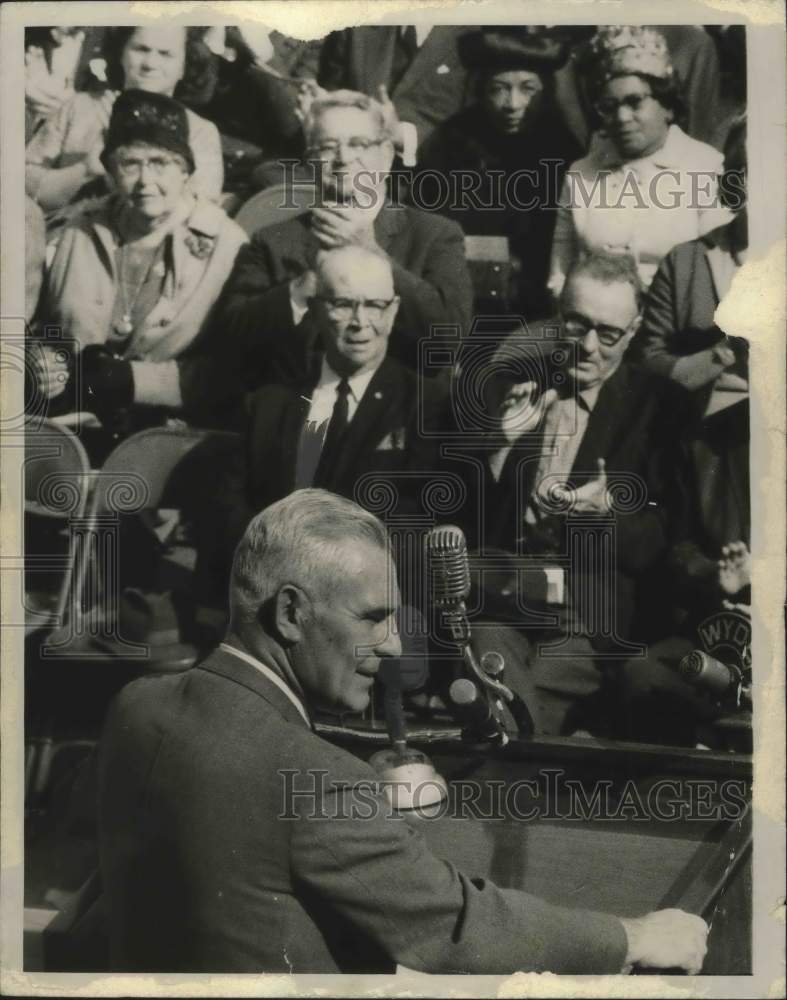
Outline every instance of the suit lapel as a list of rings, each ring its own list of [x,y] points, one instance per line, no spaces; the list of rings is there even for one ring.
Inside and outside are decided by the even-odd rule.
[[[392,420],[401,409],[402,391],[395,362],[387,358],[376,372],[369,384],[347,429],[335,467],[330,478],[332,484],[340,484],[344,482],[359,453],[367,452],[383,439],[392,426]]]
[[[391,74],[398,27],[389,28],[385,27],[370,27],[365,29],[365,37],[363,43],[359,46],[362,66],[362,70],[359,76],[359,80],[375,80],[383,83],[390,79]],[[369,96],[378,96],[375,92]]]
[[[294,387],[285,400],[278,429],[279,438],[282,460],[281,467],[286,471],[283,484],[284,495],[293,491],[295,484],[296,463],[301,434],[310,406],[307,393],[302,394]]]
[[[223,677],[230,681],[240,685],[266,701],[289,721],[302,725],[306,725],[304,718],[290,698],[262,672],[244,660],[220,648],[218,648],[193,669],[200,669]]]
[[[375,235],[381,248],[390,254],[398,234],[404,225],[406,208],[402,207],[395,207],[386,201],[374,222]]]
[[[393,90],[392,96],[413,88],[421,80],[436,69],[439,64],[444,61],[445,43],[444,34],[433,28],[415,55],[409,66]]]
[[[308,375],[299,382],[292,385],[283,409],[279,426],[279,437],[282,459],[282,468],[287,469],[286,482],[287,494],[295,488],[295,473],[301,434],[309,412],[312,396],[319,377],[321,356],[315,353],[308,355],[307,366]]]
[[[596,472],[596,460],[601,457],[606,458],[619,438],[621,430],[628,425],[631,402],[628,390],[628,370],[625,363],[621,363],[618,369],[602,387],[587,423],[585,433],[579,447],[572,469],[572,474],[582,472]]]

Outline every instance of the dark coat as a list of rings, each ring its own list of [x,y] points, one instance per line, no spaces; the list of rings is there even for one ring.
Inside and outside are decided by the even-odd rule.
[[[630,513],[615,514],[616,559],[614,568],[618,634],[628,632],[634,614],[639,581],[656,565],[666,550],[668,510],[664,501],[670,477],[670,463],[675,457],[675,428],[679,425],[683,396],[667,383],[638,370],[624,361],[602,387],[591,413],[567,482],[576,489],[598,475],[598,458],[604,458],[609,486],[615,492],[616,473],[621,491],[626,488],[625,479],[633,474],[645,486],[646,502]],[[567,555],[567,525],[581,525],[581,515],[543,517],[536,527],[524,523],[525,502],[533,493],[543,438],[543,431],[537,430],[522,437],[509,456],[498,483],[490,474],[487,456],[477,449],[475,469],[476,485],[467,487],[470,500],[465,512],[465,526],[472,545],[545,556]],[[575,574],[573,566],[569,569],[569,587],[575,593],[595,594],[598,580],[595,570],[588,576]]]
[[[725,227],[720,227],[701,238],[681,244],[672,249],[661,263],[648,292],[641,326],[631,345],[630,354],[651,372],[671,379],[691,391],[706,388],[725,370],[723,365],[713,358],[712,348],[723,336],[714,323],[715,311],[727,288],[718,288],[713,269],[731,254],[726,245]],[[744,376],[745,346],[735,338],[733,345],[739,357],[739,365],[732,370]]]
[[[380,26],[352,28],[330,33],[323,44],[318,82],[328,90],[347,88],[377,97],[379,85],[385,85],[402,121],[410,122],[417,127],[419,146],[435,127],[452,115],[465,103],[467,88],[467,72],[460,62],[457,50],[457,39],[459,35],[471,30],[473,26],[440,26],[434,26],[400,80],[392,85],[394,54],[399,26],[385,27]]]
[[[421,436],[418,418],[424,416],[430,423],[437,415],[442,401],[438,386],[423,381],[394,360],[387,358],[374,374],[349,425],[337,461],[322,471],[314,485],[345,496],[367,507],[371,501],[361,482],[365,475],[373,473],[378,481],[388,473],[429,471],[433,462],[435,446],[433,439]],[[247,442],[247,501],[255,512],[292,492],[295,486],[296,459],[300,434],[309,411],[309,400],[319,373],[319,358],[314,358],[309,375],[290,383],[263,386],[250,397]],[[398,493],[405,487],[400,476],[391,484]]]
[[[460,111],[435,129],[419,153],[418,176],[412,187],[413,198],[424,207],[433,207],[458,223],[467,235],[508,237],[511,252],[518,264],[517,310],[530,317],[541,317],[547,309],[546,285],[558,197],[566,169],[583,151],[551,101],[547,97],[526,124],[522,132],[514,136],[503,135],[491,124],[482,106],[476,104]],[[459,195],[459,172],[471,172],[480,179],[470,194]],[[532,181],[523,171],[532,171]]]
[[[311,266],[319,244],[309,228],[308,216],[300,216],[257,231],[238,257],[220,305],[220,319],[216,325],[215,356],[238,361],[237,375],[248,388],[254,388],[267,378],[271,357],[282,350],[303,357],[314,341],[307,320],[296,328],[293,321],[288,283]],[[468,325],[472,307],[472,290],[464,255],[464,237],[459,227],[446,219],[408,207],[385,204],[375,220],[374,229],[379,246],[392,258],[394,287],[401,300],[391,338],[390,353],[413,369],[418,365],[418,339],[428,337],[433,324],[455,325],[464,330]]]
[[[725,544],[741,541],[751,547],[749,452],[749,399],[743,396],[739,402],[688,426],[676,455],[678,472],[675,478],[676,488],[670,502],[670,548],[663,570],[663,592],[670,597],[664,609],[664,632],[670,634],[677,629],[695,639],[697,623],[720,610],[722,600],[728,597],[719,586],[718,559]],[[742,592],[731,598],[738,603],[751,603],[750,587],[746,586]]]
[[[125,687],[109,712],[99,751],[101,869],[107,897],[113,969],[127,971],[277,973],[391,972],[394,961],[421,972],[502,974],[527,969],[577,973],[619,972],[626,950],[625,930],[615,917],[552,906],[520,891],[501,889],[488,881],[468,878],[430,853],[423,838],[403,818],[391,818],[384,798],[372,793],[373,771],[352,755],[327,743],[312,731],[285,694],[253,666],[219,649],[198,667],[181,674],[146,677]],[[317,789],[316,796],[286,797],[286,781],[299,790]]]

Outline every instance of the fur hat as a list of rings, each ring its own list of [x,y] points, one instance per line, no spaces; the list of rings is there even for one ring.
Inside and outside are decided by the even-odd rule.
[[[101,158],[106,168],[110,154],[119,147],[139,143],[144,143],[179,154],[186,162],[190,173],[194,172],[195,167],[193,155],[189,142],[189,126],[185,108],[177,101],[165,95],[132,89],[120,93],[114,103]]]
[[[467,69],[488,74],[520,69],[542,74],[551,74],[561,67],[567,57],[567,47],[546,29],[515,26],[490,26],[459,36],[457,44],[460,60]]]

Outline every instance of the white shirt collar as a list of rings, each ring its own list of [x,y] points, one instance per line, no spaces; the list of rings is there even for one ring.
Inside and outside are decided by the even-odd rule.
[[[430,34],[434,25],[421,23],[413,25],[416,37],[416,43],[419,49],[424,43],[429,34]],[[400,28],[400,32],[402,35],[408,26],[403,24]]]
[[[223,641],[219,648],[228,653],[232,654],[251,665],[260,672],[284,693],[296,708],[307,724],[311,729],[311,722],[304,706],[299,698],[278,674],[265,664],[249,654]]]
[[[357,406],[358,405],[378,368],[351,376],[347,380],[353,400]],[[323,355],[320,376],[316,388],[330,388],[335,390],[342,378],[330,367],[325,356]]]

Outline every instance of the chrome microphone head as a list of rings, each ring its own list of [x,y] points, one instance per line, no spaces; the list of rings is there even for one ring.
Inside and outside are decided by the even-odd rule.
[[[433,528],[426,537],[426,548],[430,593],[434,606],[441,608],[454,608],[463,603],[469,595],[471,586],[466,540],[461,528],[453,525],[446,525]]]

